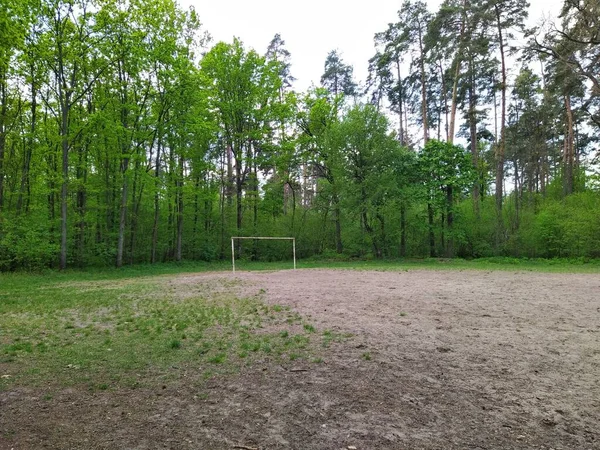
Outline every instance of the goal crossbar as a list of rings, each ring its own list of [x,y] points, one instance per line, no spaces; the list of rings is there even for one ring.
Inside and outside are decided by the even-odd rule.
[[[232,261],[233,274],[235,271],[235,247],[234,242],[236,239],[241,240],[290,240],[292,241],[294,270],[296,270],[296,252],[295,237],[259,237],[243,236],[238,237],[231,237]]]

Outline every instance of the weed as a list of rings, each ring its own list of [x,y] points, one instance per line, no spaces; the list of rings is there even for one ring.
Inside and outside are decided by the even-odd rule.
[[[361,358],[366,361],[370,361],[372,358],[371,359],[371,354],[368,352],[366,352],[361,355]]]
[[[221,364],[225,362],[227,358],[227,354],[225,353],[219,353],[213,356],[208,359],[208,362],[215,364]]]
[[[304,329],[308,332],[310,333],[314,333],[316,331],[314,326],[310,324],[304,324]]]

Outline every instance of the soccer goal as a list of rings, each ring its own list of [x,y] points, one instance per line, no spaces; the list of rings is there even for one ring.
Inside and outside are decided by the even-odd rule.
[[[235,245],[234,243],[236,239],[239,240],[285,240],[292,241],[293,257],[293,267],[296,271],[296,252],[295,237],[232,237],[231,240],[232,259],[232,263],[233,273],[235,273]]]

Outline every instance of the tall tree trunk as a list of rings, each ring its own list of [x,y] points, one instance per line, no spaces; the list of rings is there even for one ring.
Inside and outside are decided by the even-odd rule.
[[[121,171],[123,179],[121,195],[120,214],[118,236],[116,267],[122,267],[123,261],[123,252],[125,236],[125,232],[127,213],[128,187],[128,174],[127,172],[129,159],[125,157],[122,161],[121,166]]]
[[[139,159],[136,159],[134,179],[132,190],[132,197],[133,205],[130,224],[129,258],[130,264],[134,264],[136,261],[135,257],[136,249],[138,225],[141,202],[142,202],[143,194],[145,186],[144,178],[140,176],[141,165]],[[136,185],[139,185],[139,192],[136,197]],[[149,155],[151,160],[152,154]]]
[[[228,145],[226,150],[227,160],[227,175],[226,194],[227,202],[228,206],[231,206],[233,202],[233,188],[234,184],[233,169],[233,162],[232,149],[230,145]],[[235,163],[237,164],[237,160]]]
[[[444,71],[441,62],[439,64],[440,75],[442,86],[442,93],[444,109],[445,119],[445,125],[446,141],[449,141],[449,118],[448,103],[447,92],[446,79],[444,75]]]
[[[177,224],[176,247],[176,251],[175,258],[178,262],[182,260],[182,250],[183,228],[184,217],[183,212],[184,207],[183,192],[184,166],[185,162],[183,156],[180,154],[179,161],[179,166],[176,184],[177,190],[176,198],[177,196]]]
[[[563,157],[564,161],[564,195],[566,196],[573,193],[574,183],[574,141],[573,114],[571,104],[570,95],[565,95],[564,99],[566,112],[565,136]]]
[[[155,160],[154,181],[154,215],[152,231],[151,261],[152,264],[156,263],[157,259],[158,228],[159,222],[160,192],[160,172],[162,141],[162,136],[159,130],[159,135],[157,141],[157,151]]]
[[[85,238],[85,233],[86,193],[85,188],[87,181],[87,149],[88,143],[86,142],[77,149],[78,158],[76,174],[77,180],[77,191],[76,198],[78,218],[78,222],[77,226],[78,230],[77,241],[77,258],[80,266],[84,266]]]
[[[515,207],[515,230],[519,229],[520,213],[520,199],[518,183],[519,177],[519,170],[517,157],[515,156],[513,161],[514,167],[514,185]]]
[[[239,158],[236,158],[235,164],[236,188],[236,227],[238,236],[240,237],[243,223],[243,207],[242,203],[243,193],[243,185],[241,161],[239,161]],[[239,256],[241,257],[241,250],[242,252],[241,241],[243,240],[237,239],[237,251]],[[241,150],[240,153],[241,156]]]
[[[425,68],[425,57],[422,40],[421,30],[419,30],[419,37],[420,59],[421,92],[422,100],[422,117],[423,127],[424,145],[428,143],[429,137],[429,130],[427,110],[427,88]]]
[[[460,33],[459,38],[459,47],[456,53],[454,61],[454,70],[451,105],[450,121],[447,140],[450,144],[454,142],[456,118],[458,99],[459,80],[461,71],[462,61],[463,43],[465,36],[466,18],[467,0],[463,0],[463,8]]]
[[[405,134],[403,124],[403,94],[401,72],[401,60],[397,57],[396,63],[398,82],[398,96],[399,100],[398,103],[399,125],[399,139],[400,145],[405,146]]]
[[[253,234],[256,235],[258,227],[258,180],[256,160],[256,154],[252,159],[253,162],[252,167],[252,181],[251,185],[252,195],[253,228]],[[253,241],[252,256],[252,260],[257,260],[258,256],[258,246],[257,240]]]
[[[59,268],[62,270],[66,269],[67,265],[67,207],[68,171],[68,165],[69,141],[68,143],[70,101],[68,98],[69,94],[65,92],[66,99],[64,99],[61,109],[61,128],[60,132],[61,136],[62,167],[61,204],[61,237]]]
[[[8,98],[7,74],[5,73],[5,69],[0,67],[0,212],[2,212],[4,205],[4,185],[5,171],[4,167],[7,136],[7,125],[8,103]],[[0,64],[0,65],[4,66],[4,60]]]
[[[225,241],[225,231],[226,209],[227,185],[226,175],[225,170],[225,155],[221,152],[220,161],[220,168],[221,180],[219,205],[220,217],[220,259],[224,259],[225,257],[226,242]]]
[[[35,81],[35,68],[34,63],[31,63],[30,69],[31,69],[30,75],[32,79],[30,87],[31,91],[31,110],[30,135],[27,141],[26,147],[24,150],[21,181],[17,202],[16,209],[18,215],[24,207],[26,213],[29,209],[30,197],[30,170],[31,160],[35,143],[35,134],[37,131],[37,87]],[[24,201],[24,195],[27,195],[26,199]]]
[[[498,247],[502,241],[503,225],[502,209],[503,197],[504,169],[505,146],[506,104],[507,75],[506,70],[504,37],[502,31],[499,8],[496,4],[495,8],[501,59],[501,70],[502,74],[501,89],[501,112],[500,135],[500,140],[496,148],[496,204],[497,222],[496,243]]]
[[[461,61],[459,56],[457,56],[454,78],[453,82],[452,95],[451,108],[450,119],[450,123],[448,129],[448,143],[454,143],[456,117],[458,98],[458,80],[460,75],[460,71]]]
[[[479,219],[480,215],[480,196],[479,192],[480,188],[479,175],[479,162],[477,132],[476,103],[475,85],[474,66],[474,62],[472,58],[470,58],[470,73],[469,96],[469,111],[468,115],[470,131],[470,145],[473,165],[477,175],[477,179],[473,186],[472,194],[473,200],[473,204],[476,218]]]
[[[192,234],[192,239],[195,248],[198,242],[197,237],[198,224],[199,218],[199,202],[200,180],[200,176],[196,174],[194,177],[194,214]],[[206,218],[206,213],[208,209],[207,206],[207,200],[205,200],[205,216]],[[207,228],[205,222],[205,229]]]

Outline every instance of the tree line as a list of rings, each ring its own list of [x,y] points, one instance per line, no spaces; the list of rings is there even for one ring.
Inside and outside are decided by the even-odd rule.
[[[600,200],[597,151],[600,120],[600,7],[597,0],[565,0],[556,24],[525,29],[529,5],[523,0],[447,0],[434,12],[421,0],[407,0],[388,27],[375,35],[367,82],[359,85],[338,50],[328,53],[320,83],[304,92],[294,91],[291,57],[280,34],[275,35],[264,54],[245,47],[242,41],[212,43],[195,9],[183,10],[175,0],[4,0],[0,15],[0,270],[117,265],[187,259],[217,260],[230,257],[230,236],[296,236],[298,256],[379,258],[390,257],[462,256],[600,257]],[[236,248],[242,257],[257,259],[287,258],[286,244],[247,242]]]

